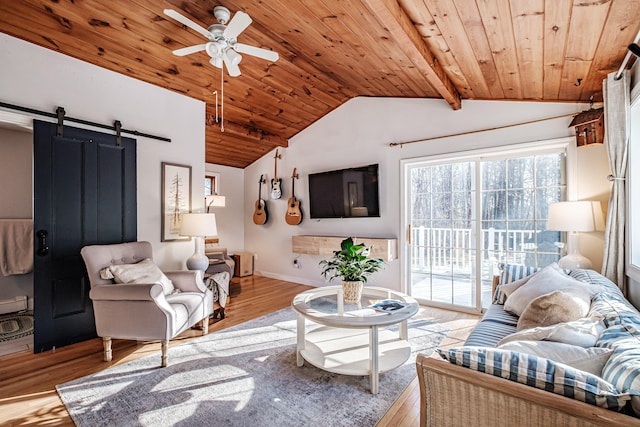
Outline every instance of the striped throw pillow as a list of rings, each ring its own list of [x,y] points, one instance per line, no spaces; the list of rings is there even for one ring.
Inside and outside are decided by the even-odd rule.
[[[587,403],[612,410],[619,411],[626,405],[634,393],[622,393],[611,384],[597,376],[545,358],[513,351],[479,347],[460,347],[447,350],[437,350],[440,355],[451,363],[496,376]]]
[[[494,296],[493,303],[496,304],[504,304],[507,297],[501,290],[501,285],[511,283],[533,274],[537,272],[541,268],[537,267],[515,264],[499,263],[498,268],[500,271],[500,280]]]

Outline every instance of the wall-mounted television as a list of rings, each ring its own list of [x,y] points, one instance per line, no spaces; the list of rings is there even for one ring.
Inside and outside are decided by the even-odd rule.
[[[342,169],[310,174],[308,178],[309,192],[310,217],[318,219],[327,218],[374,217],[380,217],[378,174],[378,164]]]

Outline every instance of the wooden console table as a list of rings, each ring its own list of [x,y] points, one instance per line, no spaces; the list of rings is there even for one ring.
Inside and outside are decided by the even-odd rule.
[[[341,242],[347,237],[324,236],[302,235],[292,236],[292,253],[326,256],[332,256],[334,251],[339,250]],[[387,262],[397,259],[398,255],[397,242],[397,238],[360,238],[356,237],[353,242],[356,244],[364,243],[367,247],[372,246],[371,257],[380,258]]]

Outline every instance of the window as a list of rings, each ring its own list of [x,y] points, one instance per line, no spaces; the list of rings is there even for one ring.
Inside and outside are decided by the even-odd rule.
[[[509,154],[485,151],[476,155],[469,153],[456,156],[405,162],[406,220],[410,228],[408,279],[408,287],[413,296],[424,301],[478,309],[490,305],[492,280],[498,262],[503,262],[543,266],[559,259],[561,232],[545,230],[550,203],[566,200],[566,155],[564,146],[542,150],[516,151]]]
[[[219,193],[219,184],[220,174],[210,174],[205,176],[204,187],[205,196],[216,195]]]

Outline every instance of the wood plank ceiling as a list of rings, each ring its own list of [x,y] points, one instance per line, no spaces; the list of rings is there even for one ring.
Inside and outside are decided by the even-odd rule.
[[[441,98],[454,109],[461,108],[461,99],[530,100],[541,101],[601,101],[601,79],[618,68],[640,28],[640,0],[218,0],[0,0],[0,31],[85,61],[206,102],[206,162],[243,168],[273,149],[287,145],[289,138],[355,96]],[[205,51],[180,58],[172,54],[172,50],[205,42],[203,36],[165,16],[162,9],[173,8],[206,28],[216,22],[212,9],[217,5],[246,12],[254,21],[238,38],[240,42],[274,50],[281,56],[275,64],[243,54],[240,77],[224,76],[224,133],[215,121],[216,92],[221,95],[221,71],[210,65]]]

